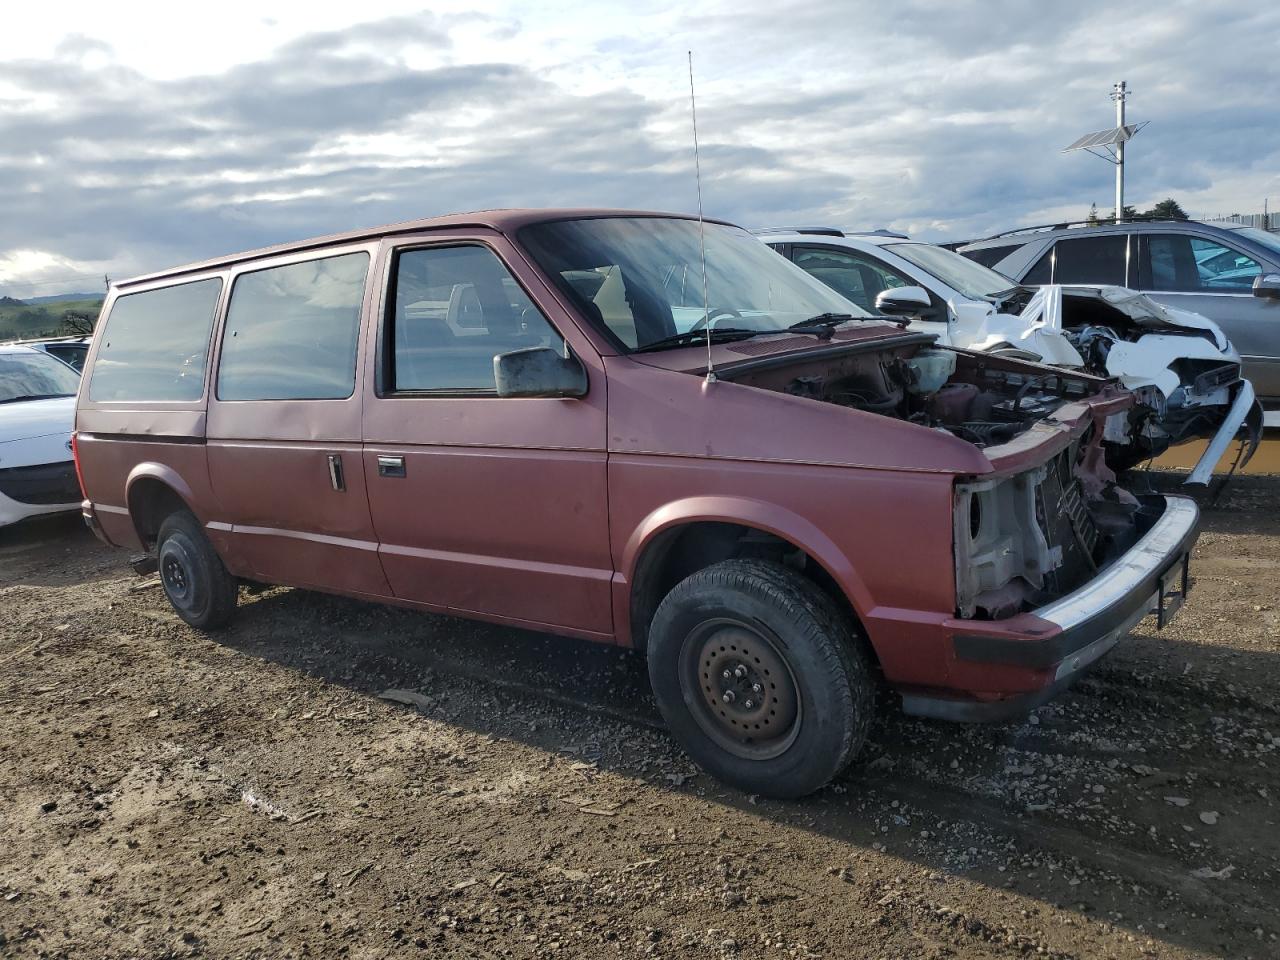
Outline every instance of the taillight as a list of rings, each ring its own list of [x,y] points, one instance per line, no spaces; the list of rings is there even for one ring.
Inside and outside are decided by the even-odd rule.
[[[73,457],[73,461],[77,478],[82,494],[82,498],[87,496],[83,476],[78,448],[78,434],[74,430],[71,435],[71,450]]]

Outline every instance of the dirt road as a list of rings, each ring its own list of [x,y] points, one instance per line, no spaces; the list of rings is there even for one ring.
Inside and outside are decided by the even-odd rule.
[[[1280,957],[1280,480],[1242,478],[1212,513],[1194,559],[1194,593],[1175,623],[1158,635],[1149,620],[1080,687],[1021,723],[971,728],[904,719],[892,706],[860,761],[843,782],[802,803],[777,803],[728,791],[695,770],[661,729],[645,691],[643,662],[622,651],[286,590],[242,596],[238,622],[214,637],[185,628],[170,612],[158,588],[130,574],[123,554],[100,548],[73,520],[41,523],[0,539],[0,955],[8,957],[870,957]]]

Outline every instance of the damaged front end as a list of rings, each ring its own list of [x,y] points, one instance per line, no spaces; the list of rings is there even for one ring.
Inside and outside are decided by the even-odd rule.
[[[1021,317],[1057,327],[1082,358],[1083,370],[1116,379],[1138,399],[1130,419],[1130,441],[1122,448],[1108,447],[1111,464],[1122,471],[1159,455],[1172,446],[1198,438],[1210,438],[1210,445],[1185,483],[1206,485],[1216,464],[1232,441],[1243,431],[1244,443],[1237,466],[1244,466],[1252,456],[1262,436],[1262,409],[1248,380],[1242,378],[1240,358],[1218,326],[1199,314],[1167,307],[1132,289],[1120,287],[1044,287],[1039,290]]]
[[[1166,307],[1129,288],[1047,285],[1030,294],[1022,287],[977,322],[960,323],[957,338],[976,348],[1004,355],[1022,356],[1116,380],[1133,392],[1137,401],[1125,425],[1114,425],[1105,441],[1108,461],[1121,472],[1159,455],[1172,446],[1198,438],[1210,438],[1210,446],[1187,479],[1187,484],[1207,484],[1213,469],[1233,439],[1243,433],[1244,444],[1237,466],[1246,465],[1261,439],[1263,414],[1250,383],[1241,376],[1240,358],[1218,326],[1198,314]]]
[[[1080,587],[1132,546],[1148,525],[1158,504],[1145,506],[1141,500],[1117,484],[1114,473],[1106,466],[1102,451],[1102,432],[1096,422],[1046,463],[995,479],[987,477],[956,483],[953,539],[955,544],[957,616],[966,619],[1002,619],[1046,604]]]

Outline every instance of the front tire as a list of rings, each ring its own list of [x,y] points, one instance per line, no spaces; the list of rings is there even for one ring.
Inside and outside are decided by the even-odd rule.
[[[178,616],[191,626],[206,630],[214,630],[226,625],[234,615],[239,585],[228,572],[194,516],[185,510],[173,513],[162,522],[157,538],[157,559],[162,588]]]
[[[724,561],[697,572],[678,584],[660,604],[651,626],[648,659],[650,678],[657,704],[674,735],[696,762],[718,779],[751,793],[786,799],[798,798],[821,788],[845,768],[865,741],[875,702],[871,665],[847,616],[815,584],[783,565],[754,559]]]

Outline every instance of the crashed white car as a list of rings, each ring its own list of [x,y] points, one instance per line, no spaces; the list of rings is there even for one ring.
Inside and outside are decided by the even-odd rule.
[[[937,334],[940,344],[1022,358],[1117,379],[1140,401],[1128,421],[1108,428],[1107,461],[1118,470],[1132,467],[1176,444],[1203,436],[1211,442],[1186,482],[1206,485],[1216,463],[1242,429],[1246,438],[1239,465],[1248,461],[1261,437],[1263,412],[1250,383],[1240,376],[1240,357],[1217,325],[1201,315],[1164,306],[1131,289],[1112,286],[1020,286],[992,270],[947,249],[886,231],[855,234],[827,228],[791,228],[756,232],[763,241],[863,309],[878,314],[903,318],[912,328]],[[949,417],[971,417],[973,412],[957,408],[945,411]]]
[[[0,345],[0,527],[40,514],[79,510],[82,498],[71,447],[75,400],[80,377],[70,365],[30,346]]]

